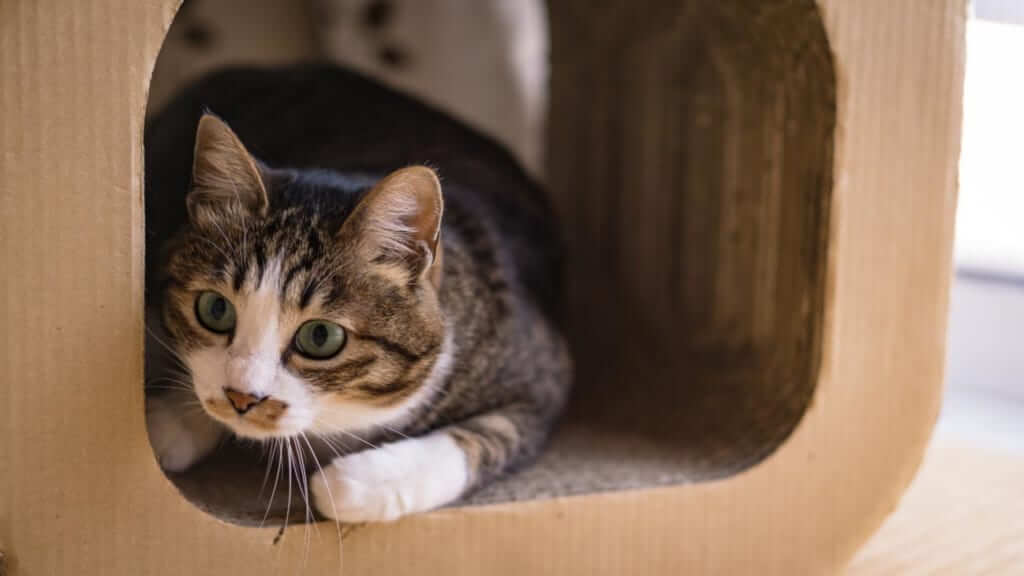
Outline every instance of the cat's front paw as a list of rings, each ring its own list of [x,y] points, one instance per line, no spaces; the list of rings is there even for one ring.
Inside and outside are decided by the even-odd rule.
[[[311,490],[315,507],[321,515],[346,523],[377,522],[393,521],[405,515],[425,511],[445,505],[457,499],[465,490],[469,477],[465,455],[456,442],[447,433],[435,433],[424,437],[405,440],[336,459],[311,479]]]
[[[184,411],[190,410],[172,399],[157,397],[147,400],[147,425],[150,441],[161,468],[171,472],[180,472],[186,470],[212,451],[219,442],[223,432],[221,427],[204,414]]]

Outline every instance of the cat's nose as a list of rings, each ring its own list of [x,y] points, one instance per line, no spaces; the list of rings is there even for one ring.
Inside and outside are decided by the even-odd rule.
[[[224,392],[236,412],[241,415],[246,413],[253,407],[267,399],[267,396],[256,396],[251,394],[238,391],[232,388],[224,388]]]

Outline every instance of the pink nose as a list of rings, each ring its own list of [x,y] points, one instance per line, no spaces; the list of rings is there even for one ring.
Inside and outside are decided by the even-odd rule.
[[[250,394],[238,391],[231,388],[225,388],[224,391],[226,396],[237,413],[241,415],[246,413],[253,407],[266,400],[267,396],[260,397]]]

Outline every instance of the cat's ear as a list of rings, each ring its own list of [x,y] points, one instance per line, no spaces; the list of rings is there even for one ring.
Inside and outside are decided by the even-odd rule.
[[[218,213],[229,213],[239,209],[261,216],[266,214],[268,203],[268,197],[260,164],[248,151],[237,136],[224,121],[212,114],[204,113],[198,124],[193,158],[192,187],[187,199],[188,211],[193,220],[202,219]]]
[[[443,202],[440,182],[432,169],[422,166],[413,166],[396,171],[379,182],[361,201],[340,232],[345,242],[354,242],[364,257],[370,261],[394,265],[406,275],[408,280],[415,281],[426,278],[437,286],[440,280],[440,236]]]

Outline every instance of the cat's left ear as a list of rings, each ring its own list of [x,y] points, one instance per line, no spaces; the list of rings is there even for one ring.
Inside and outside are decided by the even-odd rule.
[[[364,258],[370,261],[393,265],[408,275],[408,280],[415,281],[426,278],[436,286],[440,283],[441,244],[440,237],[443,202],[440,182],[434,171],[424,166],[413,166],[396,171],[382,180],[362,199],[339,233],[345,242],[355,242]]]
[[[265,215],[269,204],[260,164],[246,149],[238,137],[225,122],[213,114],[205,113],[200,119],[197,130],[193,160],[192,189],[187,198],[188,211],[194,221],[215,214],[241,209],[260,216]]]

